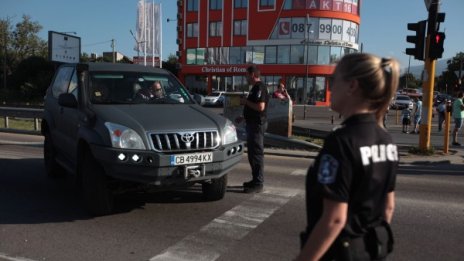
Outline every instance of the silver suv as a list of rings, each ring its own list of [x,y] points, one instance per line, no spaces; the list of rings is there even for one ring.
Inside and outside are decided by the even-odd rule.
[[[42,132],[45,137],[44,151],[45,167],[48,175],[54,177],[62,175],[66,172],[74,173],[81,187],[84,200],[89,211],[95,215],[103,215],[112,213],[114,209],[114,195],[133,190],[171,189],[201,183],[204,197],[208,200],[218,200],[224,197],[227,185],[227,174],[241,159],[243,152],[243,142],[238,140],[234,125],[225,118],[206,110],[196,103],[175,76],[162,69],[125,64],[90,63],[88,64],[67,64],[59,67],[50,86],[46,92],[44,116],[42,122]],[[153,83],[160,84],[162,94],[148,98],[140,93],[148,94]]]

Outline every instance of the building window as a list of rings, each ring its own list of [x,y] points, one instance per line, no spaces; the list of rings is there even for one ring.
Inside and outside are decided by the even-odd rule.
[[[290,46],[286,45],[280,45],[282,46],[278,46],[277,55],[277,63],[280,64],[289,64],[290,62]]]
[[[210,10],[222,10],[222,0],[210,0]]]
[[[209,31],[209,36],[215,37],[216,36],[222,36],[222,22],[220,21],[218,22],[210,22]]]
[[[187,59],[186,63],[189,64],[196,64],[196,49],[187,49]]]
[[[247,1],[249,0],[234,0],[234,8],[247,8]]]
[[[246,35],[247,33],[247,20],[235,20],[234,23],[234,35]]]
[[[330,47],[326,46],[320,46],[318,47],[317,58],[317,64],[323,65],[327,65],[330,64]]]
[[[265,63],[268,64],[276,64],[277,60],[277,47],[275,46],[266,46],[265,49]]]
[[[265,9],[273,9],[275,5],[275,0],[260,0],[260,8]]]
[[[307,64],[318,64],[318,46],[310,45],[307,46],[308,50]]]
[[[330,56],[330,63],[333,64],[337,63],[341,58],[341,52],[342,48],[340,47],[331,47]]]
[[[197,12],[198,10],[198,0],[187,0],[187,11],[192,12]]]
[[[304,46],[300,45],[292,45],[290,49],[290,63],[293,64],[304,64]]]
[[[188,23],[187,26],[187,37],[198,37],[198,23]]]

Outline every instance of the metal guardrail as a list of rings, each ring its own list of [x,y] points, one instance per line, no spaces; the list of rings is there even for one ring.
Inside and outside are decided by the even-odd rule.
[[[12,118],[33,119],[34,123],[34,131],[32,132],[39,132],[40,130],[39,119],[41,119],[43,115],[44,110],[42,109],[31,108],[9,107],[0,107],[0,117],[3,117],[4,121],[4,129],[0,128],[0,130],[15,130],[10,128],[10,118]]]

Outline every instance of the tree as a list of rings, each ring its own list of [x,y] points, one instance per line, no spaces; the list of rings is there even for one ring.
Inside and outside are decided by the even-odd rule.
[[[418,89],[416,88],[420,87],[420,80],[416,79],[414,75],[410,73],[404,73],[400,78],[399,86],[398,89],[409,88]]]
[[[447,61],[447,71],[443,71],[440,77],[438,82],[438,86],[445,92],[452,95],[456,92],[463,88],[462,83],[463,79],[458,77],[460,70],[464,70],[464,52],[459,52],[451,59]],[[461,77],[464,77],[464,71],[461,72]]]
[[[167,61],[163,61],[162,63],[162,67],[177,76],[179,70],[178,67],[178,59],[176,55],[170,54],[168,57]]]
[[[23,20],[15,25],[15,30],[11,34],[11,38],[9,42],[9,46],[8,54],[11,55],[10,59],[12,68],[16,68],[20,62],[28,57],[33,56],[47,58],[48,52],[48,47],[47,42],[41,39],[37,35],[43,27],[37,22],[32,22],[30,16],[23,15]]]
[[[24,15],[21,21],[17,23],[13,28],[11,18],[0,19],[0,34],[2,51],[0,53],[3,68],[2,73],[4,91],[15,96],[25,98],[18,90],[27,85],[28,89],[41,88],[43,83],[34,82],[40,79],[42,77],[30,77],[35,73],[28,70],[17,70],[23,62],[22,67],[31,69],[35,67],[27,65],[29,63],[36,64],[44,64],[37,61],[44,61],[48,55],[48,51],[47,42],[41,39],[36,35],[43,27],[37,22],[33,22],[29,16]],[[29,90],[28,93],[32,93],[37,94],[37,92]],[[25,61],[29,58],[33,59],[29,61]],[[49,75],[48,72],[43,75]],[[49,69],[46,65],[44,68]]]

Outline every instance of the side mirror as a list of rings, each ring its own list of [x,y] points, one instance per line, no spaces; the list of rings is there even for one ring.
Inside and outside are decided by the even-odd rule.
[[[196,94],[193,94],[193,97],[196,102],[200,105],[203,106],[205,104],[205,100],[204,96]]]
[[[58,103],[59,105],[65,107],[73,108],[77,108],[78,106],[78,102],[76,98],[73,94],[69,93],[64,93],[60,95],[59,94]]]

